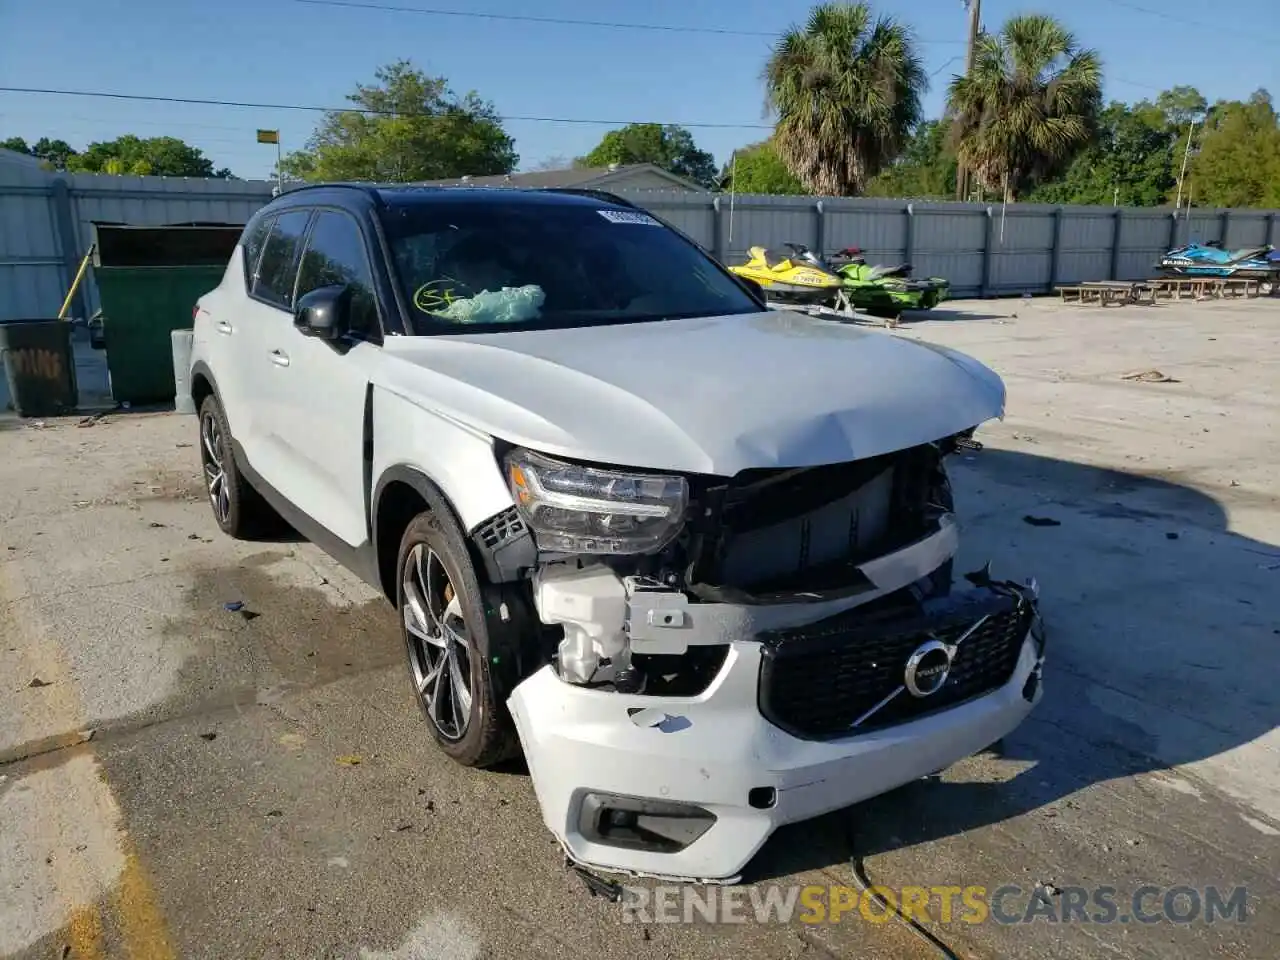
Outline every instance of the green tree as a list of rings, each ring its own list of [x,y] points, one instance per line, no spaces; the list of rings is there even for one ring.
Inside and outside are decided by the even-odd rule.
[[[811,193],[827,195],[859,194],[867,182],[901,153],[911,131],[922,118],[921,98],[929,83],[909,30],[889,17],[874,18],[868,4],[826,3],[814,8],[804,28],[792,27],[778,41],[764,69],[767,108],[777,119],[773,140],[781,158]]]
[[[31,154],[42,160],[46,165],[58,170],[66,169],[72,158],[78,154],[65,140],[41,137],[31,148]]]
[[[24,138],[15,136],[6,139],[0,142],[0,149],[3,149],[22,154],[31,155],[31,150]]]
[[[1030,200],[1041,203],[1140,206],[1157,206],[1163,204],[1176,184],[1179,136],[1177,127],[1169,123],[1165,109],[1146,101],[1131,106],[1114,101],[1100,114],[1096,142],[1077,155],[1061,177],[1038,186],[1029,195]]]
[[[804,186],[790,171],[771,142],[766,140],[737,150],[721,175],[721,189],[732,189],[737,192],[750,194],[801,195],[806,193]]]
[[[681,126],[650,123],[637,123],[607,132],[595,148],[577,161],[581,166],[600,167],[616,164],[652,163],[670,172],[710,187],[717,177],[713,155],[697,148],[691,132]]]
[[[518,159],[512,138],[506,133],[493,105],[473,92],[460,96],[450,89],[445,77],[431,77],[404,60],[377,69],[375,85],[359,85],[348,98],[354,109],[327,113],[303,149],[285,156],[282,166],[286,175],[311,180],[354,180],[384,182],[406,182],[508,173],[515,169]]]
[[[866,195],[876,197],[926,198],[949,199],[954,195],[957,169],[957,161],[947,144],[948,128],[942,120],[929,120],[919,125],[913,133],[900,157],[867,184]]]
[[[1270,95],[1264,90],[1258,90],[1246,101],[1220,102],[1209,110],[1199,147],[1191,161],[1188,174],[1195,184],[1195,198],[1204,205],[1226,207],[1280,207],[1280,122]]]
[[[1203,121],[1208,106],[1206,100],[1193,86],[1176,86],[1160,93],[1156,100],[1155,105],[1162,113],[1167,124],[1176,129],[1185,131],[1191,123]]]
[[[1036,14],[1011,17],[997,34],[983,32],[978,39],[973,69],[968,75],[954,77],[948,89],[948,107],[953,120],[952,134],[959,158],[985,189],[1001,193],[1010,201],[1065,168],[1092,140],[1101,103],[1101,61],[1095,50],[1081,49],[1073,35],[1054,17]]]
[[[129,133],[110,141],[93,142],[81,153],[71,153],[65,160],[66,168],[74,172],[105,173],[207,178],[215,175],[213,164],[200,150],[175,137],[140,138]]]

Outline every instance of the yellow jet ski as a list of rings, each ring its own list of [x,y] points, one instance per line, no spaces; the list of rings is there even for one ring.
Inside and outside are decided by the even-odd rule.
[[[729,266],[730,271],[760,285],[767,299],[781,303],[809,305],[829,305],[843,286],[843,279],[800,244],[784,243],[786,252],[755,246],[749,248],[747,263]]]

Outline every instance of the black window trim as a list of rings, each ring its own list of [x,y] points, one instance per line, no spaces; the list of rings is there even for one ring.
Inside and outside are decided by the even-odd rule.
[[[320,214],[324,212],[336,213],[353,222],[361,242],[369,275],[378,329],[371,331],[372,336],[364,336],[350,331],[341,339],[356,342],[362,342],[381,346],[386,335],[386,320],[379,288],[378,274],[361,218],[346,208],[330,204],[316,204],[307,208],[311,213],[299,250],[291,301],[296,304],[302,254],[306,251]]]
[[[314,221],[316,207],[298,205],[280,208],[272,213],[273,229],[274,222],[284,216],[295,213],[305,213],[308,219],[300,235],[303,241],[295,251],[291,265],[294,275],[294,283],[291,290],[296,290],[298,269],[301,251],[305,246],[305,240],[309,237],[311,228]],[[292,305],[286,306],[256,294],[253,289],[256,276],[251,274],[247,279],[247,297],[255,302],[276,309],[293,317],[294,313]],[[263,255],[267,245],[264,237]],[[270,237],[270,230],[266,236]]]

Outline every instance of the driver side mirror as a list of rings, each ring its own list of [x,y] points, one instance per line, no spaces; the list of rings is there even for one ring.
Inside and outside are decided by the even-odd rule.
[[[345,335],[349,329],[351,310],[351,289],[345,285],[332,285],[318,288],[304,295],[296,302],[294,325],[304,335],[326,340],[336,340]]]

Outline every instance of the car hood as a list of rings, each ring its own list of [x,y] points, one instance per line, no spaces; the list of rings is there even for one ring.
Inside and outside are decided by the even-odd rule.
[[[946,348],[784,311],[553,330],[387,338],[379,386],[489,435],[550,454],[599,463],[728,476],[747,468],[814,465],[865,458],[933,441],[1003,415],[1005,388],[998,375],[973,359]]]

